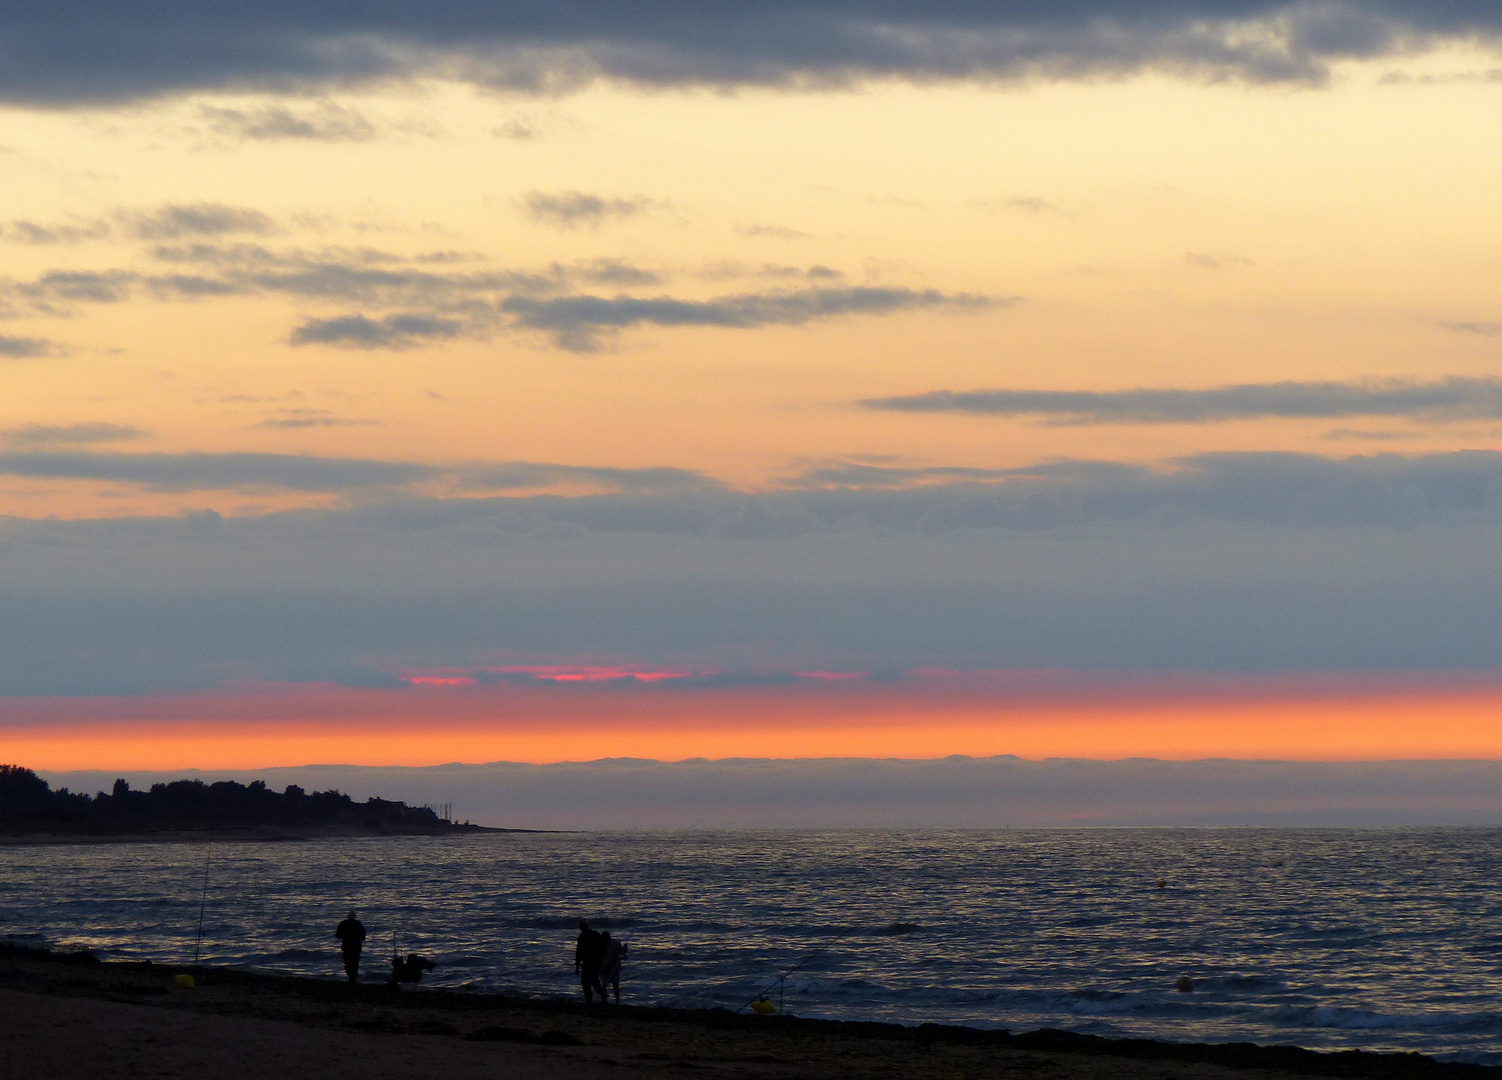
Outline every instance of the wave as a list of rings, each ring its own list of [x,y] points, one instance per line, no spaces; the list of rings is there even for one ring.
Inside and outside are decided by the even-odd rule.
[[[1350,1030],[1444,1030],[1474,1034],[1502,1034],[1502,1014],[1490,1011],[1467,1013],[1420,1012],[1402,1013],[1387,1013],[1357,1008],[1344,1008],[1328,1006],[1316,1006],[1309,1008],[1275,1008],[1267,1019],[1282,1026],[1308,1028],[1328,1028]]]
[[[577,931],[581,915],[548,916],[513,918],[499,920],[499,925],[520,929],[535,929]],[[591,927],[597,930],[631,928],[636,926],[638,922],[635,918],[606,916],[583,916]]]

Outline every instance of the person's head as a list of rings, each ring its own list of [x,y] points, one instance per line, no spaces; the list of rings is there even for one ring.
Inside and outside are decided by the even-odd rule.
[[[581,919],[579,922],[579,930],[582,932],[587,932],[590,930],[590,926],[586,920]]]
[[[348,912],[348,918],[351,920],[357,920],[357,912],[355,908],[351,908]]]

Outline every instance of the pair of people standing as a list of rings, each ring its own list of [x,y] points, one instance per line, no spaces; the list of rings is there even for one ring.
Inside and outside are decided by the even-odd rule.
[[[340,942],[344,965],[349,982],[354,985],[358,979],[358,972],[363,944],[367,936],[367,932],[355,909],[350,909],[347,918],[339,923],[335,931],[335,936]],[[393,934],[393,949],[391,987],[403,983],[419,983],[424,973],[435,969],[436,963],[416,953],[408,954],[404,960],[395,953],[395,939]]]
[[[616,1005],[620,1004],[620,983],[622,964],[627,954],[627,943],[611,939],[609,931],[601,932],[593,930],[585,919],[579,921],[580,932],[576,942],[575,969],[580,978],[586,1003],[592,1003],[594,994],[598,993],[601,1003],[608,1004],[606,985],[613,987]]]

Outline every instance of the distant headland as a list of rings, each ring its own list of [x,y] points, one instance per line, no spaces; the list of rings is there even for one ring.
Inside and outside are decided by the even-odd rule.
[[[62,788],[56,791],[32,770],[16,765],[0,765],[0,842],[100,842],[151,839],[294,839],[334,837],[441,835],[514,831],[453,822],[430,808],[372,797],[361,803],[335,790],[307,792],[294,784],[277,793],[262,781],[205,783],[195,779],[153,784],[149,790],[132,790],[124,779],[116,780],[111,791],[89,795]]]

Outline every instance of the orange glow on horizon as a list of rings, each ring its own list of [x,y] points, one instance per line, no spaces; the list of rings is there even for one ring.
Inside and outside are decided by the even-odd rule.
[[[95,770],[246,769],[305,764],[422,765],[505,760],[538,763],[620,757],[660,759],[985,756],[1194,759],[1211,757],[1310,760],[1502,758],[1502,684],[1475,682],[1447,685],[1391,680],[1361,689],[1329,679],[1262,681],[1202,677],[1073,688],[997,675],[889,683],[814,680],[794,686],[668,690],[446,685],[400,690],[368,690],[323,686],[263,687],[223,693],[146,698],[13,700],[0,706],[0,758],[47,771]]]

